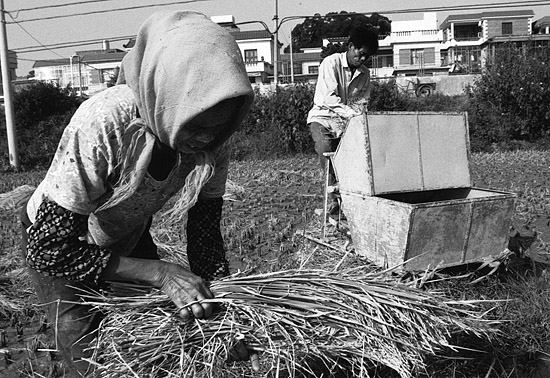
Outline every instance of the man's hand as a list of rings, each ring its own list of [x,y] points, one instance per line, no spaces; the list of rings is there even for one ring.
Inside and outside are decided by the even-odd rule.
[[[163,265],[158,278],[158,286],[164,293],[168,295],[177,307],[181,309],[179,314],[183,320],[190,320],[191,314],[198,319],[207,318],[212,314],[212,303],[200,303],[201,301],[213,298],[213,294],[202,279],[184,268],[176,264],[165,262],[161,262],[165,265]]]
[[[235,337],[235,341],[229,350],[229,354],[226,363],[230,363],[240,361],[250,361],[253,371],[257,372],[260,370],[260,366],[258,353],[247,348],[244,335],[239,333]]]

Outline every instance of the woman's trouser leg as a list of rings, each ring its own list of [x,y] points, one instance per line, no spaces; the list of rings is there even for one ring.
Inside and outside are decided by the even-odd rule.
[[[90,347],[90,342],[95,338],[102,316],[99,312],[93,311],[91,307],[81,304],[81,289],[97,289],[97,287],[86,286],[82,283],[45,275],[28,268],[28,271],[40,302],[46,314],[48,320],[55,334],[57,347],[67,364],[71,377],[84,377],[91,374],[92,367],[85,359],[92,357],[93,351]],[[151,219],[140,240],[130,255],[131,257],[157,259],[156,247],[152,240],[149,230]],[[26,246],[28,241],[27,230],[31,224],[24,209],[21,213],[22,225],[22,249],[23,257],[26,258]]]

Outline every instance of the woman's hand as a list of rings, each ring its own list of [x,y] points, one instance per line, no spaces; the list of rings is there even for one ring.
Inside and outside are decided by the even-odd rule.
[[[198,276],[176,264],[165,262],[160,262],[163,264],[160,270],[157,284],[155,286],[159,287],[163,292],[169,296],[174,303],[180,310],[179,315],[185,320],[190,319],[192,313],[194,317],[201,319],[209,317],[212,312],[212,303],[200,303],[200,301],[213,298],[213,295],[204,281]]]
[[[143,281],[161,289],[164,293],[168,295],[173,302],[180,310],[181,317],[186,320],[190,318],[191,313],[197,318],[205,318],[211,315],[213,307],[211,303],[200,303],[200,301],[213,298],[213,295],[206,284],[202,279],[180,265],[159,260],[150,260],[116,256],[112,255],[107,265],[102,273],[102,279],[115,281],[134,280]]]

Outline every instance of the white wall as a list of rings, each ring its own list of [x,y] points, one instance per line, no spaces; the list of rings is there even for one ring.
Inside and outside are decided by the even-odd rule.
[[[440,50],[441,52],[441,42],[443,39],[443,31],[438,29],[437,12],[428,12],[423,14],[423,18],[421,19],[402,21],[392,21],[392,32],[387,42],[393,43],[394,67],[400,67],[407,66],[400,62],[399,55],[400,50],[405,49],[418,49],[435,48],[435,63],[425,66],[439,66],[441,59]]]
[[[272,53],[271,42],[267,40],[242,40],[237,42],[244,60],[244,50],[257,50],[258,61],[263,57],[266,62],[273,63]]]
[[[391,26],[392,33],[397,32],[409,31],[418,30],[425,30],[438,29],[437,14],[436,12],[427,12],[423,14],[423,18],[419,19],[400,21],[392,21]]]

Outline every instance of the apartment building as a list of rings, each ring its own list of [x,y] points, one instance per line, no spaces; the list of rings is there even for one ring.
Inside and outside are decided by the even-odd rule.
[[[107,88],[108,84],[116,74],[120,66],[122,59],[133,45],[133,41],[129,41],[126,45],[123,45],[124,49],[111,49],[108,41],[104,41],[101,50],[94,50],[76,51],[71,57],[49,60],[36,60],[33,66],[36,80],[47,81],[56,83],[62,87],[70,86],[80,94],[85,94],[92,95]]]
[[[442,65],[450,67],[450,73],[474,73],[479,72],[496,48],[504,43],[511,42],[522,44],[530,43],[534,38],[544,41],[549,39],[550,35],[536,37],[533,33],[534,14],[532,10],[514,10],[512,11],[501,11],[451,15],[446,18],[439,27],[443,33],[441,44]]]

